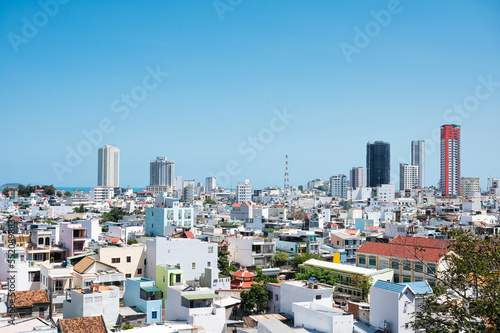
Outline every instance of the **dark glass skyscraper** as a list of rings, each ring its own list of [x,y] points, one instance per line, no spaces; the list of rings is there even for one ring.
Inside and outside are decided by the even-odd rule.
[[[390,144],[386,142],[378,141],[372,143],[367,143],[367,182],[369,187],[375,187],[382,184],[390,184]]]

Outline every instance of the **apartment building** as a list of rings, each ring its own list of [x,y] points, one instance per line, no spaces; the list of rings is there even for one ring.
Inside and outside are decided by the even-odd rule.
[[[143,277],[145,268],[145,253],[143,244],[138,244],[136,245],[117,247],[103,247],[98,249],[98,256],[100,262],[113,266],[119,271],[125,274],[125,278],[130,278]]]

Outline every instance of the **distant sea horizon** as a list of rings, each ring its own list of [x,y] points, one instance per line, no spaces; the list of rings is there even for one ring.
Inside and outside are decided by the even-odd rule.
[[[67,191],[72,192],[76,190],[82,191],[84,193],[90,193],[91,188],[94,188],[92,187],[61,187],[55,186],[56,189],[60,191]],[[147,189],[143,187],[132,187],[130,188],[134,191],[132,192],[137,192],[142,191]]]

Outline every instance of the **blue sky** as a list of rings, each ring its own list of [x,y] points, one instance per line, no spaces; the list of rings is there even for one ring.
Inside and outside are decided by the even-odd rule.
[[[230,186],[249,177],[257,188],[269,185],[282,186],[285,154],[289,154],[290,184],[305,184],[308,180],[348,172],[352,166],[365,166],[367,141],[383,140],[391,143],[392,181],[398,185],[398,164],[409,160],[411,140],[427,140],[426,185],[436,185],[439,179],[439,151],[432,135],[440,125],[453,121],[462,124],[462,176],[480,177],[484,189],[487,176],[500,177],[500,157],[495,148],[499,141],[500,79],[500,2],[496,1],[329,1],[228,1],[123,1],[115,2],[61,0],[57,10],[51,5],[47,15],[37,1],[11,1],[0,2],[0,105],[3,139],[1,146],[0,184],[8,182],[53,184],[57,186],[95,186],[97,181],[97,147],[112,143],[121,149],[120,186],[146,186],[149,181],[149,160],[164,155],[176,162],[176,174],[199,181],[212,174],[232,173],[225,183]],[[88,142],[83,132],[98,128],[103,120],[111,127],[96,144]],[[141,99],[125,118],[115,108],[126,105],[120,100],[133,92]],[[78,147],[91,149],[69,165],[66,161],[68,148],[77,151]],[[150,71],[166,73],[157,81],[146,81],[155,88],[144,90],[144,81]],[[292,115],[283,125],[272,119],[283,110]],[[341,47],[347,44],[358,49],[347,58]],[[251,155],[252,138],[260,136],[258,147]],[[453,106],[469,103],[461,114]],[[55,0],[42,0],[41,3],[53,4]],[[364,40],[357,32],[368,33]],[[486,88],[484,80],[494,81]],[[386,20],[377,24],[376,16]]]

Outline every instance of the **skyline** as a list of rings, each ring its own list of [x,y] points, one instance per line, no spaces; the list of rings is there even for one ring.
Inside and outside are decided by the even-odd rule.
[[[1,147],[0,183],[44,183],[59,186],[97,186],[97,148],[107,144],[117,146],[121,151],[120,186],[145,187],[149,182],[149,161],[158,156],[167,156],[176,163],[176,173],[203,183],[206,177],[234,168],[234,160],[242,170],[232,177],[227,187],[235,188],[237,183],[249,178],[255,187],[282,186],[285,167],[285,155],[289,156],[290,186],[304,185],[312,179],[348,173],[353,166],[366,167],[366,142],[383,141],[391,143],[391,181],[398,189],[399,163],[411,162],[411,140],[426,140],[426,186],[437,186],[440,171],[439,129],[442,124],[455,123],[461,126],[461,174],[465,177],[480,177],[482,188],[486,188],[486,176],[499,177],[500,158],[488,148],[500,138],[498,131],[500,100],[500,3],[493,1],[477,3],[471,1],[434,3],[377,1],[326,3],[302,3],[298,1],[267,3],[242,2],[231,11],[220,13],[208,1],[194,7],[180,2],[124,1],[119,4],[82,3],[67,1],[27,41],[14,47],[12,34],[23,37],[23,25],[42,9],[38,3],[7,1],[0,4],[0,50],[3,56],[0,96],[5,138],[14,138]],[[64,163],[68,147],[75,150],[92,130],[100,128],[103,138],[97,144],[91,143],[89,153],[59,178],[54,170],[54,163]],[[346,56],[347,43],[359,51]],[[376,26],[372,22],[381,22],[377,33],[365,29]],[[393,13],[384,21],[380,13]],[[257,141],[261,149],[248,149]],[[283,119],[284,110],[294,117]],[[475,24],[464,24],[464,17]]]

